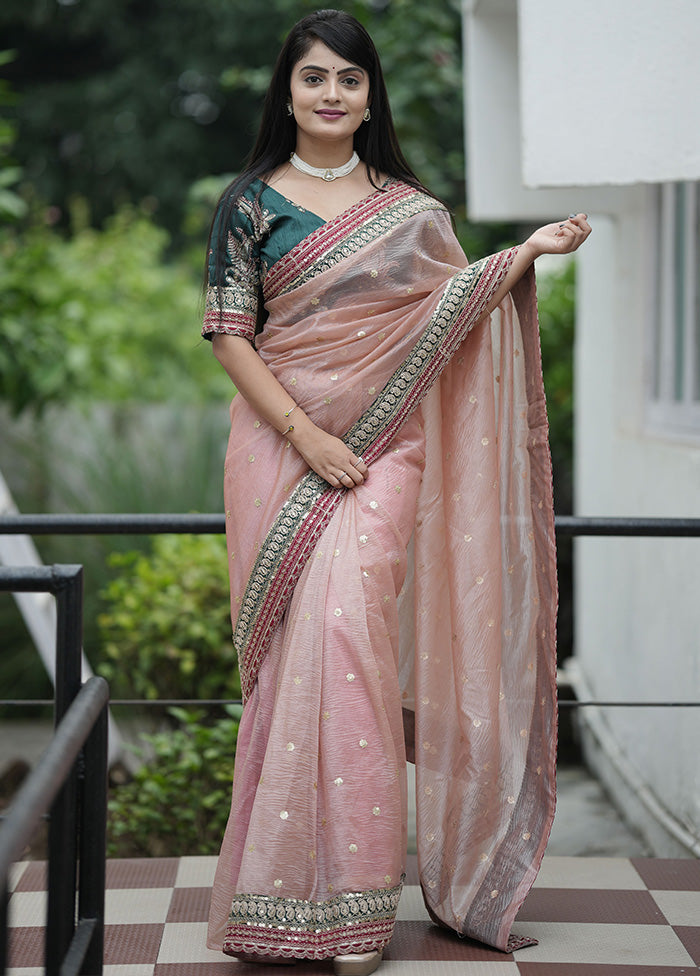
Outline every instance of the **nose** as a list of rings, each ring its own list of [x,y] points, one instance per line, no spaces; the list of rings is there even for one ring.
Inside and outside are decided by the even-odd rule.
[[[339,100],[339,95],[338,82],[336,78],[332,76],[330,76],[325,87],[324,95],[324,99],[330,101],[334,102]]]

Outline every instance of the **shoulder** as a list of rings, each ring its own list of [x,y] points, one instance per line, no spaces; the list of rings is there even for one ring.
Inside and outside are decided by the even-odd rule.
[[[274,216],[263,200],[265,184],[260,179],[255,179],[241,192],[235,195],[225,196],[220,202],[215,219],[223,236],[240,240],[244,238],[257,244],[269,234]]]

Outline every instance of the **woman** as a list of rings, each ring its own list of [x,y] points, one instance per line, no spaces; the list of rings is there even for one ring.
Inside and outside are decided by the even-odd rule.
[[[508,951],[531,940],[510,937],[510,925],[539,867],[554,810],[554,636],[556,592],[551,483],[531,266],[536,255],[574,251],[591,231],[584,214],[540,229],[521,246],[467,266],[444,206],[422,187],[399,151],[376,50],[362,26],[346,13],[320,10],[293,27],[278,58],[250,164],[222,196],[212,227],[204,333],[237,389],[224,476],[233,624],[245,702],[238,740],[231,812],[213,890],[208,945],[252,961],[334,958],[335,973],[373,973],[392,932],[404,874],[406,838],[405,740],[417,767],[418,851],[422,890],[431,916],[439,923]]]

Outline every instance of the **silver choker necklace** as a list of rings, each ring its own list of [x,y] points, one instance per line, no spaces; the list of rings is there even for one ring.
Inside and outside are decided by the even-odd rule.
[[[304,161],[294,152],[290,155],[290,162],[296,169],[305,174],[322,179],[328,182],[334,181],[337,178],[347,176],[356,168],[360,161],[358,154],[354,151],[349,161],[339,167],[331,168],[324,168],[314,167]]]

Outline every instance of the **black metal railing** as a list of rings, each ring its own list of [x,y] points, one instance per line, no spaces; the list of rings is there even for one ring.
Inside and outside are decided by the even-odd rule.
[[[104,797],[106,793],[106,684],[94,678],[80,691],[80,633],[82,629],[82,589],[68,583],[68,577],[79,572],[80,567],[52,567],[26,571],[29,590],[48,589],[56,594],[58,604],[56,721],[60,724],[48,754],[57,762],[58,752],[67,751],[62,767],[69,779],[58,797],[68,794],[70,800],[53,801],[49,845],[49,914],[47,922],[47,974],[59,974],[57,946],[64,948],[65,962],[59,976],[81,973],[102,973],[102,955],[104,884]],[[167,534],[217,534],[225,532],[225,516],[216,514],[178,514],[58,515],[0,515],[0,534],[54,535]],[[556,519],[556,536],[700,537],[700,519],[676,518],[587,518],[560,515]],[[76,868],[74,841],[64,849],[65,829],[69,829],[62,803],[75,810],[76,770],[69,767],[85,741],[85,778],[96,784],[83,797],[99,795],[101,810],[89,812],[83,803],[80,837],[79,923],[73,924]],[[28,822],[37,823],[51,802],[58,781],[48,774],[49,765],[41,762],[15,802],[26,804]],[[559,700],[560,707],[700,707],[699,701],[593,701]],[[225,701],[178,699],[149,701],[128,699],[115,701],[111,704],[164,707],[171,705],[223,705]],[[0,873],[6,898],[6,866],[18,853],[19,834],[14,833],[12,842],[0,847]],[[102,702],[94,738],[88,732],[96,706],[93,697]],[[3,700],[0,705],[48,704],[43,700]],[[24,588],[3,582],[9,571],[0,569],[0,590]],[[51,585],[39,585],[39,580],[47,581],[46,573],[53,574]],[[2,917],[2,937],[6,939],[6,916]],[[75,709],[67,715],[69,703],[75,699]],[[0,836],[4,837],[9,825],[9,817]],[[66,905],[71,909],[70,925]]]
[[[181,534],[216,534],[225,532],[225,518],[223,514],[147,514],[21,514],[0,516],[0,535],[42,535]],[[610,517],[556,516],[555,521],[557,537],[574,536],[700,537],[700,518]]]
[[[6,973],[8,950],[8,881],[11,865],[20,858],[42,817],[49,812],[48,859],[48,895],[45,941],[45,973],[49,976],[101,976],[103,965],[107,782],[107,722],[108,686],[104,678],[92,677],[81,688],[82,619],[82,566],[51,566],[43,567],[0,567],[0,592],[49,592],[55,596],[57,613],[55,701],[55,736],[14,799],[0,829],[0,972]]]
[[[0,516],[0,534],[53,535],[95,535],[212,534],[222,534],[225,530],[224,514],[190,514],[141,514],[24,514]],[[558,515],[555,519],[556,538],[587,536],[622,537],[700,537],[700,518],[634,517],[587,517]],[[610,708],[699,708],[700,701],[630,701],[559,699],[559,707],[563,709],[578,709],[596,706]],[[221,700],[180,699],[156,700],[113,699],[111,705],[162,707],[171,706],[241,704],[241,699]],[[48,700],[13,700],[5,699],[0,704],[19,707],[49,705]]]

